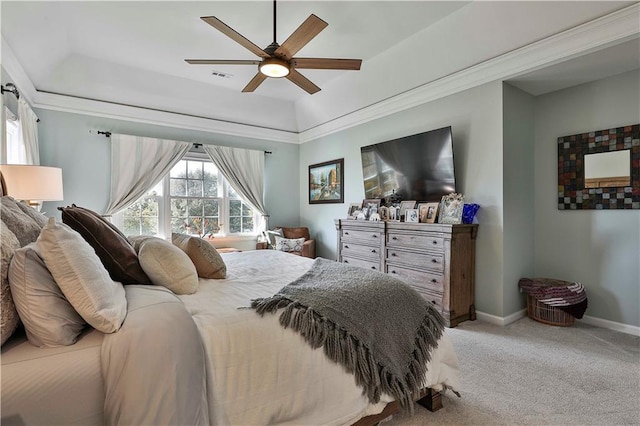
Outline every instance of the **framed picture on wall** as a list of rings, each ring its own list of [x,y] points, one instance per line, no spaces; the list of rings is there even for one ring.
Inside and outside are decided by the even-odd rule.
[[[309,165],[309,204],[336,203],[344,203],[344,187],[343,183],[344,177],[344,159],[343,158],[316,164]]]

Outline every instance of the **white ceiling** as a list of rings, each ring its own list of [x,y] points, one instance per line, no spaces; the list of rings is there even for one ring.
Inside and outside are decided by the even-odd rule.
[[[290,132],[306,130],[543,39],[622,8],[636,2],[464,2],[440,1],[278,1],[277,41],[281,43],[313,12],[330,25],[299,52],[297,57],[363,58],[362,71],[302,70],[303,74],[323,89],[312,96],[285,79],[268,79],[252,94],[239,93],[257,71],[257,66],[200,66],[185,64],[184,58],[223,59],[257,59],[253,54],[202,21],[199,17],[213,15],[259,46],[265,47],[272,41],[272,1],[216,1],[177,2],[165,1],[126,1],[18,2],[2,1],[1,20],[2,37],[37,91],[140,107]],[[514,79],[513,84],[535,95],[640,67],[638,38],[611,48],[608,54],[598,53]],[[213,76],[213,70],[231,74],[230,79]]]

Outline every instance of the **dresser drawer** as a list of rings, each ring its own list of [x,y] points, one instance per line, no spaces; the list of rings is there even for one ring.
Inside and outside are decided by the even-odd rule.
[[[442,234],[438,233],[429,233],[417,235],[394,233],[389,233],[387,236],[387,245],[390,247],[404,247],[408,246],[414,249],[433,249],[439,251],[444,249],[444,238]]]
[[[349,242],[343,242],[341,248],[341,253],[343,257],[358,257],[370,259],[378,261],[381,257],[381,250],[379,246],[371,246],[365,245]]]
[[[442,274],[433,273],[418,271],[393,265],[387,265],[386,272],[390,275],[397,277],[414,286],[432,291],[441,292],[444,290],[443,283],[444,278]]]
[[[392,248],[387,248],[386,261],[392,264],[398,263],[417,268],[435,272],[442,273],[444,269],[444,255],[436,253],[421,253],[405,251]]]
[[[369,261],[361,259],[349,257],[342,257],[342,263],[348,264],[354,266],[356,266],[371,270],[380,271],[380,262]]]
[[[352,241],[354,240],[366,242],[368,241],[375,244],[379,245],[383,235],[378,232],[373,231],[359,230],[343,229],[341,237],[342,237],[342,241]]]
[[[423,291],[418,290],[422,297],[429,302],[433,303],[440,312],[444,311],[443,310],[443,293],[439,292],[435,292],[427,290],[421,290]]]

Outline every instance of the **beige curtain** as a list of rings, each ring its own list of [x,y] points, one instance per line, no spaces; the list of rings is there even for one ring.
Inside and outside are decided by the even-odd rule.
[[[111,180],[110,201],[104,215],[112,215],[128,207],[156,185],[189,150],[192,144],[187,142],[117,134],[111,134]]]

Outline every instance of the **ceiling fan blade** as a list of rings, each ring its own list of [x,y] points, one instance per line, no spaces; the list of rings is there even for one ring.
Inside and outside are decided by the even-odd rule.
[[[312,82],[305,77],[294,69],[291,69],[289,74],[285,77],[310,94],[313,94],[321,90],[321,89]]]
[[[275,52],[275,55],[282,57],[288,60],[292,58],[295,54],[318,34],[329,24],[312,14],[303,22]]]
[[[213,16],[209,16],[207,17],[201,17],[201,19],[221,32],[238,43],[258,56],[264,58],[269,58],[270,56],[262,49],[228,26],[217,18]]]
[[[219,64],[234,65],[257,65],[262,62],[258,60],[219,60],[197,59],[185,59],[186,62],[190,64],[199,65]]]
[[[265,80],[266,80],[267,76],[266,76],[260,72],[258,72],[248,84],[243,88],[242,92],[252,92]]]
[[[300,69],[324,69],[347,70],[360,70],[362,60],[358,59],[340,59],[318,58],[293,58],[290,62],[292,67]]]

